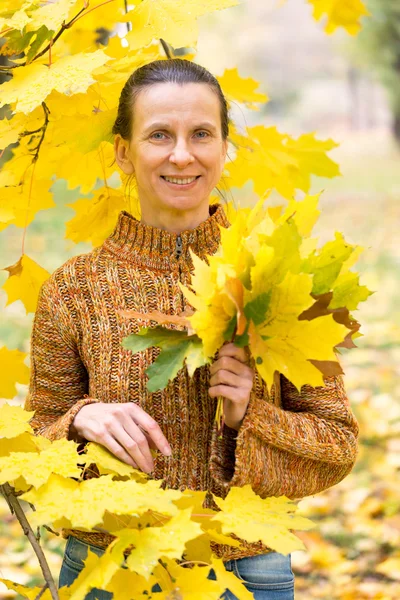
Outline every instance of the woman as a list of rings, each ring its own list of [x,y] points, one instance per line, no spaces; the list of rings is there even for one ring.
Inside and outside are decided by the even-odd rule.
[[[340,482],[352,469],[357,455],[358,426],[348,402],[340,377],[327,378],[325,388],[303,387],[300,395],[283,375],[270,392],[248,361],[244,350],[229,343],[223,346],[212,365],[197,369],[191,379],[184,367],[163,391],[148,393],[144,371],[159,353],[156,347],[134,355],[122,347],[122,338],[139,330],[139,323],[119,317],[120,308],[176,314],[188,307],[177,282],[189,283],[193,266],[189,249],[202,258],[217,251],[221,227],[229,227],[222,205],[209,205],[210,194],[221,178],[227,151],[228,123],[227,103],[217,81],[208,71],[190,61],[174,59],[149,63],[133,73],[123,87],[114,128],[116,161],[124,173],[135,178],[142,216],[139,222],[129,212],[121,211],[114,231],[101,246],[86,254],[74,257],[57,269],[41,288],[32,335],[32,374],[26,410],[37,410],[31,422],[36,432],[53,439],[66,438],[100,443],[125,462],[163,480],[164,488],[206,490],[224,498],[230,486],[250,484],[261,497],[284,495],[296,499],[319,492]],[[213,551],[224,560],[226,568],[241,578],[257,600],[291,600],[294,596],[294,579],[290,555],[284,556],[259,543],[243,543],[240,548],[213,543]],[[105,533],[63,529],[63,536],[68,539],[58,585],[70,585],[81,569],[89,547],[100,555],[114,537]],[[214,419],[218,395],[224,396],[225,425],[222,440],[218,436]],[[111,598],[108,592],[91,592],[86,598]],[[215,507],[210,493],[204,506]],[[159,451],[153,459],[149,448]]]

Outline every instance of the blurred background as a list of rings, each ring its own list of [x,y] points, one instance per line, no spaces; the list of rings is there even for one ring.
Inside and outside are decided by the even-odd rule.
[[[260,80],[260,91],[268,94],[270,101],[255,112],[238,105],[232,106],[232,112],[240,127],[264,124],[296,137],[304,133],[315,132],[320,140],[331,138],[340,145],[328,154],[340,165],[342,176],[332,180],[313,177],[311,193],[323,192],[320,200],[321,216],[315,232],[323,242],[334,237],[334,231],[342,231],[349,243],[362,245],[365,249],[356,268],[361,274],[361,282],[376,293],[353,315],[361,322],[363,337],[357,341],[358,349],[343,351],[342,360],[349,399],[360,425],[360,448],[358,460],[351,474],[334,488],[300,502],[300,511],[318,524],[314,530],[297,534],[305,541],[307,551],[292,553],[292,566],[296,576],[296,600],[399,600],[400,594],[400,305],[398,298],[400,283],[400,47],[400,3],[396,0],[367,0],[366,4],[373,16],[361,19],[363,30],[355,39],[340,29],[329,37],[312,17],[312,7],[302,0],[288,0],[283,4],[270,0],[244,0],[240,6],[199,18],[200,34],[196,61],[220,76],[226,68],[238,67],[240,76]],[[51,272],[70,257],[92,249],[88,244],[77,244],[65,239],[65,222],[74,216],[74,210],[67,206],[78,198],[78,189],[69,192],[61,179],[53,185],[56,208],[40,212],[30,226],[25,252]],[[36,557],[4,502],[0,497],[0,549],[0,576],[26,584],[40,584],[42,580]],[[20,301],[6,307],[6,294],[0,289],[0,344],[28,352],[33,313],[26,315]],[[1,268],[12,264],[20,258],[22,230],[12,226],[3,232],[0,241]],[[53,572],[57,578],[65,541],[44,532],[42,540]],[[232,195],[240,203],[253,203],[256,198],[250,185],[240,190],[231,189]],[[9,403],[22,404],[28,388],[18,384],[18,395]],[[0,585],[0,599],[16,596]],[[1,270],[0,286],[7,280],[7,271]]]

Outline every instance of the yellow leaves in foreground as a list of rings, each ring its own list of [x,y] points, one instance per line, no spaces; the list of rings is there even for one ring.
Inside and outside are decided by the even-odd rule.
[[[0,485],[6,482],[12,481],[22,476],[28,484],[38,487],[47,482],[51,473],[57,473],[65,477],[79,477],[81,472],[77,465],[77,458],[76,445],[72,440],[61,439],[53,442],[50,446],[39,453],[34,453],[14,452],[6,457],[0,458]]]
[[[117,555],[131,544],[135,546],[127,558],[127,567],[146,578],[150,576],[159,559],[163,557],[180,559],[185,549],[186,542],[203,534],[203,530],[199,524],[191,520],[191,509],[184,509],[172,518],[162,527],[149,527],[142,530],[132,529],[124,529],[113,534],[117,536],[118,541],[114,542],[111,555]]]
[[[40,288],[50,275],[50,273],[39,265],[32,259],[24,254],[15,264],[9,267],[3,269],[9,272],[9,276],[2,288],[7,294],[7,301],[6,306],[18,300],[22,301],[27,313],[31,312],[35,312]],[[28,383],[29,379],[29,370],[25,374],[23,383]],[[6,395],[2,397],[14,397]]]
[[[15,451],[0,457],[0,484],[11,481],[21,499],[34,505],[34,511],[26,513],[33,528],[45,524],[55,527],[108,531],[115,537],[101,557],[90,552],[84,561],[85,568],[69,589],[60,590],[60,599],[81,600],[94,587],[111,591],[117,598],[144,599],[156,583],[160,585],[163,598],[179,593],[186,599],[219,598],[228,588],[241,600],[250,600],[249,593],[234,575],[225,571],[222,561],[217,559],[211,551],[211,540],[239,547],[243,540],[252,541],[261,540],[272,549],[285,554],[304,546],[292,533],[292,529],[309,529],[313,523],[294,514],[295,504],[284,496],[262,499],[254,493],[250,485],[230,489],[225,499],[215,497],[219,511],[203,507],[208,491],[163,489],[163,481],[151,479],[145,474],[124,464],[99,445],[90,443],[87,453],[78,454],[76,442],[63,439],[54,442],[32,434],[28,421],[33,415],[19,407],[3,406],[0,410],[0,437],[7,431]],[[112,473],[85,480],[80,468],[93,462]],[[30,598],[32,590],[3,579],[7,586]],[[27,435],[38,444],[31,452],[25,452]],[[185,568],[175,562],[204,563],[205,567]],[[217,580],[207,579],[211,566],[215,572]],[[231,538],[233,533],[242,540]]]
[[[37,62],[14,69],[13,78],[2,84],[2,90],[0,108],[5,105],[16,103],[15,112],[23,112],[27,114],[43,102],[53,89],[61,93],[69,95],[84,92],[95,80],[92,75],[93,71],[111,59],[101,49],[91,53],[81,53],[61,58],[49,67]]]
[[[6,438],[10,439],[16,437],[25,432],[33,433],[32,427],[30,426],[28,422],[33,415],[35,411],[25,411],[21,406],[12,406],[7,403],[1,406],[0,415],[0,438]]]
[[[291,533],[288,529],[306,530],[315,526],[310,520],[294,514],[297,506],[284,496],[262,499],[253,492],[250,485],[246,485],[241,488],[234,487],[230,489],[228,496],[224,500],[217,498],[216,502],[223,512],[216,515],[215,519],[222,523],[222,529],[224,533],[235,533],[237,536],[252,542],[262,541],[272,549],[286,555],[295,550],[305,549],[302,541]]]
[[[173,516],[179,511],[172,502],[180,497],[181,492],[173,490],[162,490],[158,481],[150,480],[144,485],[133,480],[125,481],[114,481],[111,474],[79,482],[65,478],[56,474],[52,474],[46,483],[37,489],[32,489],[20,497],[36,505],[36,510],[31,516],[32,525],[38,526],[44,523],[53,522],[55,527],[74,527],[90,529],[102,522],[103,513],[107,510],[116,514],[139,514],[148,510],[153,510]]]

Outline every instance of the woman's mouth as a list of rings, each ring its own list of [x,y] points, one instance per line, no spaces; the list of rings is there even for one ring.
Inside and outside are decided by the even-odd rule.
[[[179,177],[160,176],[165,181],[167,185],[175,189],[179,188],[182,189],[187,189],[193,187],[196,183],[200,176],[201,175],[189,177],[182,178],[184,177]]]

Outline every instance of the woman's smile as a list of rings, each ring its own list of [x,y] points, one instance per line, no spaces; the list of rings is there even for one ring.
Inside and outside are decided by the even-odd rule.
[[[200,175],[192,177],[175,177],[161,176],[165,183],[173,189],[183,189],[185,190],[193,188],[200,177]]]

